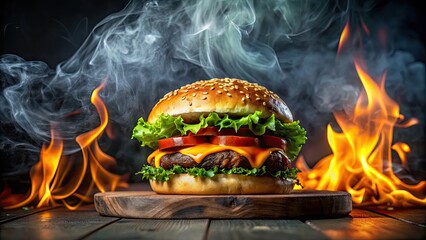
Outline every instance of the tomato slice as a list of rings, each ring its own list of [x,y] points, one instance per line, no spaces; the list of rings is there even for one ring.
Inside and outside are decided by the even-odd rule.
[[[201,128],[196,134],[193,134],[190,130],[188,133],[189,136],[197,135],[210,136],[215,135],[219,135],[219,131],[217,127],[213,126],[209,126],[205,128]]]
[[[201,128],[196,134],[194,134],[190,131],[188,131],[188,136],[201,135],[205,136],[224,135],[229,135],[248,136],[255,136],[248,127],[240,127],[237,133],[233,128],[224,128],[219,131],[219,128],[214,126],[209,126],[205,128]]]
[[[220,131],[219,131],[218,135],[229,135],[246,136],[255,137],[255,136],[248,127],[240,127],[237,132],[232,128],[224,128]]]
[[[208,141],[207,137],[203,136],[185,136],[181,137],[173,137],[159,140],[158,143],[160,151],[161,150],[165,150],[173,148],[182,147],[186,147],[193,146],[198,144],[207,143]]]
[[[262,142],[265,146],[270,147],[275,147],[280,148],[284,150],[286,150],[287,141],[286,140],[279,137],[268,135],[263,135],[262,138]]]
[[[255,136],[253,132],[248,128],[250,127],[240,127],[238,131],[237,135],[242,136],[253,136],[253,137]]]
[[[259,139],[254,137],[249,137],[230,135],[223,135],[219,136],[212,136],[209,141],[213,144],[219,145],[234,146],[256,146],[256,147],[260,146]]]

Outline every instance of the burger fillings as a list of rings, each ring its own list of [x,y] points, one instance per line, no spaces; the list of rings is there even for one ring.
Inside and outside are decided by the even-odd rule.
[[[293,117],[285,102],[276,94],[257,84],[237,79],[224,78],[198,81],[166,94],[153,108],[147,120],[140,118],[133,131],[133,138],[139,140],[142,146],[147,146],[155,150],[147,159],[148,165],[143,166],[139,173],[143,179],[149,179],[154,192],[169,194],[250,194],[273,193],[288,193],[298,181],[296,175],[299,170],[291,167],[291,160],[295,159],[306,139],[306,132]]]

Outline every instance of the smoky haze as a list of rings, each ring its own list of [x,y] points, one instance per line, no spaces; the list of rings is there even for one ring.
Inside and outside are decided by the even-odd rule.
[[[27,171],[37,160],[41,145],[50,141],[50,128],[56,130],[66,142],[65,155],[80,151],[74,140],[77,135],[96,127],[99,123],[98,114],[90,102],[90,93],[106,79],[106,88],[99,94],[107,106],[119,148],[105,140],[104,146],[130,167],[139,166],[147,152],[134,147],[138,144],[130,139],[132,129],[139,117],[146,117],[156,101],[169,91],[196,80],[217,77],[233,77],[259,83],[277,93],[287,102],[295,116],[308,131],[310,140],[303,151],[308,157],[317,160],[329,151],[324,134],[326,124],[333,121],[331,113],[335,111],[351,111],[362,87],[354,71],[351,49],[346,49],[340,57],[336,57],[338,41],[344,25],[348,19],[355,25],[364,21],[371,32],[365,43],[368,70],[376,77],[387,69],[387,88],[392,98],[401,104],[401,112],[408,117],[418,117],[420,125],[395,132],[400,141],[409,139],[413,145],[413,157],[416,166],[424,170],[425,160],[424,141],[425,77],[423,36],[418,35],[417,29],[407,29],[402,23],[415,25],[416,16],[407,16],[407,12],[415,12],[412,5],[387,2],[377,5],[366,2],[359,6],[351,1],[238,1],[132,1],[123,9],[106,17],[95,26],[79,49],[65,61],[52,68],[42,61],[28,61],[12,54],[3,54],[0,59],[1,82],[0,115],[2,135],[0,145],[3,156],[10,156],[2,159],[2,176],[10,176]],[[384,38],[386,44],[377,45],[375,40]],[[383,37],[380,32],[384,29],[387,35]]]

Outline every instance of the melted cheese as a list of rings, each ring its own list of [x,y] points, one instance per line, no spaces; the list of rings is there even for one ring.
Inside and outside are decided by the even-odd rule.
[[[284,153],[282,148],[267,148],[232,146],[226,146],[216,145],[208,143],[204,143],[195,146],[182,149],[175,151],[162,151],[158,149],[148,156],[148,162],[150,165],[153,159],[155,162],[155,167],[160,167],[160,162],[161,158],[165,155],[170,154],[177,152],[186,155],[190,156],[196,163],[201,163],[206,156],[215,153],[230,150],[234,151],[240,154],[246,158],[249,162],[252,168],[260,168],[264,163],[271,153],[275,151],[280,151]]]

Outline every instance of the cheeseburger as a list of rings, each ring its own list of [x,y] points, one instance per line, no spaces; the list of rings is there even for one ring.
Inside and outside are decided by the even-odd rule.
[[[139,140],[142,146],[147,146],[155,150],[147,159],[147,164],[138,173],[145,179],[149,179],[154,192],[166,194],[250,194],[289,193],[298,182],[296,175],[300,170],[291,167],[291,161],[296,157],[306,140],[306,132],[293,117],[286,103],[276,94],[257,84],[237,79],[224,78],[198,81],[168,93],[154,106],[146,121],[141,117],[133,131],[133,138]]]

